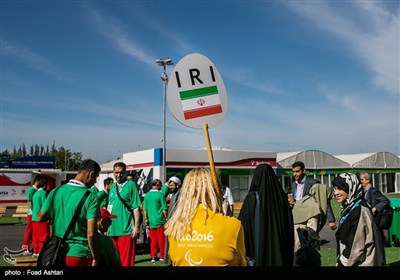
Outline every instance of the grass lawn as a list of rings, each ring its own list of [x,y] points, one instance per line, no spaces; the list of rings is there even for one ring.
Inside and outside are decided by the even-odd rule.
[[[336,218],[339,218],[340,216],[341,209],[341,205],[339,204],[335,198],[334,197],[331,201],[331,203],[332,209]],[[395,193],[397,194],[388,194],[386,195],[389,199],[394,198],[400,198],[400,193]]]
[[[7,217],[1,217],[0,220],[0,225],[4,225],[19,224],[26,224],[26,218],[22,217],[23,218]]]
[[[393,266],[400,267],[400,248],[398,247],[385,247],[386,262],[388,266]],[[336,248],[321,248],[320,253],[321,254],[322,266],[335,266],[336,256]]]

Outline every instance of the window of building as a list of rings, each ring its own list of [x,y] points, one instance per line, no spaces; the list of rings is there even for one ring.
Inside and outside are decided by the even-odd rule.
[[[238,201],[244,201],[245,198],[248,192],[248,189],[250,184],[249,180],[249,176],[245,175],[234,175],[230,176],[230,185],[233,196],[235,202]]]

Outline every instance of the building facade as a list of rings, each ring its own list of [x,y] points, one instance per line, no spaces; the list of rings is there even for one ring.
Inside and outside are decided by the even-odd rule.
[[[305,163],[307,174],[330,186],[334,177],[343,172],[350,172],[358,174],[361,172],[366,171],[372,174],[372,184],[384,193],[394,192],[400,194],[400,159],[391,153],[383,152],[359,155],[352,155],[353,161],[345,156],[334,156],[322,151],[313,150],[285,153],[279,153],[267,151],[235,151],[228,149],[217,148],[212,151],[215,167],[220,170],[222,183],[230,187],[236,202],[243,201],[248,191],[254,172],[255,167],[259,164],[264,163],[270,164],[274,169],[280,180],[285,191],[290,193],[290,187],[293,180],[291,166],[294,162],[299,160]],[[134,170],[138,172],[138,184],[144,194],[148,191],[154,178],[163,178],[163,164],[161,147],[152,149],[128,153],[124,154],[121,160],[127,165],[127,170]],[[183,180],[186,173],[193,168],[201,166],[210,166],[207,150],[203,149],[192,150],[178,149],[167,149],[166,154],[166,180],[172,176],[176,176]],[[112,167],[116,160],[102,165],[102,170],[97,183],[99,190],[103,188],[103,180],[107,177],[113,177]]]

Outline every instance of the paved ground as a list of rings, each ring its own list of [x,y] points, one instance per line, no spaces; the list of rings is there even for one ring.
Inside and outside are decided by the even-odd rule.
[[[0,255],[1,259],[6,261],[13,257],[17,257],[22,255],[22,251],[21,247],[23,242],[23,237],[25,229],[25,224],[17,224],[15,225],[0,225]]]
[[[327,223],[322,229],[319,234],[320,235],[321,247],[324,248],[330,247],[332,248],[336,248],[336,244],[335,231],[337,230],[331,230],[328,225]],[[338,221],[336,223],[338,226]]]
[[[1,254],[5,253],[4,252],[4,247],[8,247],[9,249],[20,250],[23,242],[23,237],[25,229],[25,225],[23,224],[17,224],[15,225],[0,225],[0,233],[1,231],[0,240],[0,246]]]

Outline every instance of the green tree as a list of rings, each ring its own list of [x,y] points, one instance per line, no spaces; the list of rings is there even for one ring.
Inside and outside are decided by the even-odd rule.
[[[52,144],[50,156],[56,156],[56,152],[57,152],[55,144],[55,142],[53,139],[53,144]]]
[[[22,145],[22,150],[21,157],[23,157],[27,156],[27,152],[24,142]]]
[[[83,160],[82,157],[82,153],[80,152],[75,152],[71,153],[69,158],[67,160],[68,171],[72,170],[77,171],[79,167]]]
[[[39,156],[40,153],[39,150],[40,149],[38,144],[35,144],[34,147],[34,154],[31,156]]]

